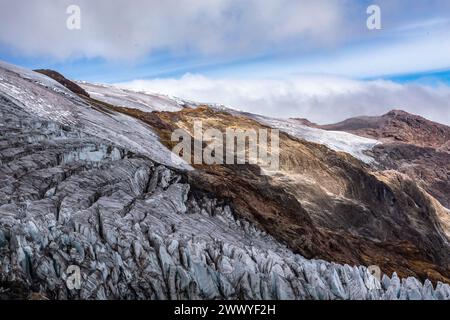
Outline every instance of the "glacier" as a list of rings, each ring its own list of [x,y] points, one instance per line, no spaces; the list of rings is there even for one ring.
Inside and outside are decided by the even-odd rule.
[[[225,202],[193,189],[185,175],[192,169],[181,160],[174,163],[169,150],[160,143],[156,134],[146,125],[138,120],[116,113],[106,114],[95,109],[62,86],[43,76],[1,63],[0,68],[0,281],[20,289],[19,296],[25,298],[37,293],[49,299],[318,299],[322,300],[369,299],[450,299],[450,285],[441,283],[421,282],[414,278],[401,279],[395,274],[378,279],[371,275],[366,266],[353,266],[302,257],[247,221],[237,218],[231,207]],[[72,264],[80,267],[83,284],[81,290],[67,288],[68,269]],[[361,140],[358,149],[350,151],[361,157],[360,153],[374,141]],[[331,142],[337,147],[345,149],[345,145]],[[0,286],[0,296],[5,294]]]

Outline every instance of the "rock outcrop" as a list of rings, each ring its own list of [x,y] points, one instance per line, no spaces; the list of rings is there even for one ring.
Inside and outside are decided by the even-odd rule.
[[[40,73],[49,77],[53,79],[64,86],[65,87],[72,92],[82,96],[89,97],[89,95],[84,89],[74,82],[66,78],[61,74],[53,70],[45,69],[37,69],[39,70],[34,70],[35,72]]]
[[[378,117],[360,117],[352,118],[336,124],[317,126],[322,129],[329,130],[350,132],[359,135],[377,139],[386,142],[402,142],[416,145],[422,147],[429,147],[446,152],[450,151],[450,127],[426,119],[417,115],[414,115],[401,110],[393,110],[382,116]]]

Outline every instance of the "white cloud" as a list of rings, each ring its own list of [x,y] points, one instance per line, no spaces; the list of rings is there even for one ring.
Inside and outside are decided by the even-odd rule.
[[[392,43],[373,44],[369,47],[352,51],[345,54],[330,56],[326,59],[322,59],[308,63],[301,63],[295,66],[290,66],[291,71],[294,68],[303,72],[307,72],[343,75],[353,77],[374,77],[382,75],[397,75],[411,73],[416,73],[450,67],[450,28],[446,30],[432,35],[427,35],[416,37],[412,39],[402,40]]]
[[[278,50],[299,53],[325,47],[329,49],[351,41],[377,39],[402,31],[420,28],[428,30],[436,27],[436,21],[445,21],[449,16],[450,3],[446,0],[395,0],[378,0],[377,3],[381,6],[384,32],[369,32],[366,27],[366,3],[359,0],[245,0],[132,0],[57,0],[41,0],[37,1],[21,0],[0,0],[0,43],[17,53],[33,56],[44,55],[61,59],[85,57],[100,57],[108,59],[134,59],[159,50],[170,50],[178,54],[234,55],[246,53],[256,55]],[[67,7],[74,4],[81,7],[82,29],[77,32],[66,29]]]
[[[77,57],[101,57],[109,59],[133,59],[144,56],[156,50],[170,50],[177,53],[219,54],[223,55],[250,52],[255,55],[260,51],[281,43],[301,40],[310,45],[319,45],[334,42],[339,36],[336,31],[344,21],[343,7],[335,0],[308,1],[302,0],[284,0],[270,1],[248,0],[216,0],[212,1],[192,0],[94,0],[42,0],[38,1],[20,0],[0,0],[0,42],[21,54],[35,55],[46,55],[62,59]],[[78,32],[66,29],[66,8],[73,4],[80,6],[82,27]]]
[[[30,1],[26,0],[0,0],[0,54],[5,52],[33,58],[51,57],[43,60],[51,64],[72,59],[101,57],[110,60],[127,60],[124,64],[107,62],[103,69],[105,82],[114,81],[110,77],[135,78],[139,75],[166,74],[180,74],[190,70],[209,70],[209,74],[237,78],[244,75],[261,78],[269,76],[283,78],[291,74],[330,74],[351,77],[374,77],[450,68],[450,2],[446,0],[378,0],[382,13],[383,30],[373,32],[366,29],[366,1],[354,0],[213,0],[57,0]],[[81,8],[82,29],[73,31],[66,29],[66,8],[74,3]],[[89,67],[99,61],[94,60],[84,65],[82,59],[79,74],[89,72]],[[254,57],[267,57],[260,60]]]
[[[388,81],[359,81],[342,78],[317,76],[298,76],[281,79],[258,80],[254,79],[213,79],[200,75],[192,75],[188,74],[179,79],[136,80],[131,82],[119,84],[119,86],[133,89],[166,94],[190,100],[208,103],[217,103],[254,113],[277,117],[300,117],[321,123],[331,123],[339,121],[358,115],[381,115],[395,108],[418,114],[441,123],[450,124],[450,90],[449,86],[430,87],[411,84],[403,85]]]

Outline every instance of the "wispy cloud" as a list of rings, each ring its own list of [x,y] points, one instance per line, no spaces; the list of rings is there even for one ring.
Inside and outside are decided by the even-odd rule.
[[[319,58],[305,59],[292,63],[285,67],[276,68],[278,73],[287,72],[290,70],[298,71],[304,73],[315,73],[339,75],[360,78],[365,78],[423,72],[434,70],[450,68],[450,26],[449,28],[432,34],[427,34],[411,38],[401,39],[393,41],[378,43],[378,42],[362,46],[357,46],[337,52],[331,52]]]

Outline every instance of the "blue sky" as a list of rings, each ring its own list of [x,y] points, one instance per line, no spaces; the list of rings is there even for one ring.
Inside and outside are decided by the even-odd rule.
[[[52,1],[0,0],[0,59],[29,68],[49,68],[57,70],[71,78],[93,82],[116,83],[129,87],[138,84],[138,89],[177,95],[187,98],[212,100],[221,103],[233,103],[245,109],[251,109],[252,101],[229,99],[234,83],[246,84],[250,96],[259,96],[261,92],[252,91],[262,87],[269,81],[277,84],[278,92],[283,92],[283,99],[262,96],[256,100],[273,101],[270,114],[275,112],[276,106],[289,95],[286,90],[292,87],[294,78],[306,85],[309,76],[313,84],[317,77],[329,80],[333,94],[343,94],[350,80],[362,86],[380,86],[381,80],[388,91],[397,83],[417,94],[416,85],[425,90],[440,89],[434,93],[435,103],[442,103],[442,87],[450,86],[450,1],[446,0],[276,0],[259,1],[219,0],[213,1],[191,0],[115,0],[68,0]],[[81,10],[81,30],[69,30],[66,26],[68,5],[78,5]],[[368,17],[367,6],[377,4],[381,11],[381,30],[368,30],[366,23]],[[390,100],[374,96],[374,103],[384,103],[383,111],[400,102],[397,95]],[[417,110],[419,102],[423,104],[424,100],[418,97],[416,101],[409,101],[405,109]],[[297,99],[322,93],[318,91],[307,93],[300,89],[303,95],[290,94]],[[286,113],[306,112],[311,109],[319,110],[321,106],[316,105]],[[372,113],[365,106],[360,112]],[[448,104],[440,109],[448,113]],[[225,95],[223,86],[230,88]],[[429,114],[436,117],[437,111]],[[208,87],[198,87],[201,83]]]

